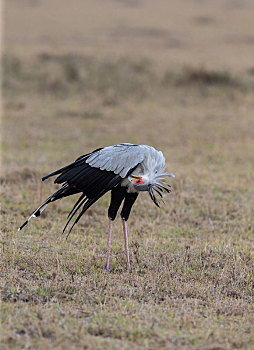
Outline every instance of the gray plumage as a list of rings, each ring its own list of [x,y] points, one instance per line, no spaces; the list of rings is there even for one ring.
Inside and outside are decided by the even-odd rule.
[[[124,179],[132,168],[133,170],[138,164],[143,163],[145,164],[148,171],[149,169],[149,165],[155,166],[159,169],[165,167],[165,159],[163,156],[162,152],[158,151],[151,146],[143,145],[137,145],[126,143],[116,145],[107,147],[106,147],[94,153],[85,160],[90,166],[98,168],[102,170],[113,171],[114,173],[119,175]]]
[[[123,222],[127,262],[128,269],[130,269],[127,229],[127,221],[129,217],[131,209],[140,192],[147,192],[150,196],[155,205],[159,207],[159,200],[162,199],[164,192],[171,193],[171,186],[162,180],[167,177],[174,177],[174,174],[164,174],[165,163],[165,159],[161,151],[158,151],[153,147],[145,145],[136,145],[128,143],[122,143],[112,146],[105,147],[79,157],[76,161],[43,177],[42,181],[52,176],[58,175],[54,182],[63,186],[41,204],[23,224],[19,229],[27,225],[31,218],[40,216],[42,212],[50,203],[72,195],[80,193],[80,196],[69,214],[67,223],[64,229],[65,230],[75,215],[77,216],[69,231],[68,236],[74,226],[88,209],[99,199],[109,191],[111,191],[111,202],[108,210],[109,224],[107,270],[109,267],[109,262],[111,242],[112,223],[122,202],[123,204],[121,215]]]

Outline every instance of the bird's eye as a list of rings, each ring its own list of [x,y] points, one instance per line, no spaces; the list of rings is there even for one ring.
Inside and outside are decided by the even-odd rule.
[[[136,185],[139,185],[144,184],[144,183],[142,179],[138,179],[134,181],[135,186]]]

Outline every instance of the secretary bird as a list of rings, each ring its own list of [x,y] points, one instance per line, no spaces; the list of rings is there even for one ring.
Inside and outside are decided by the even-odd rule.
[[[63,186],[54,193],[40,205],[24,223],[20,226],[19,231],[26,225],[32,217],[38,217],[47,206],[50,203],[68,196],[79,193],[81,194],[68,216],[68,220],[63,230],[65,231],[71,220],[81,207],[83,207],[77,216],[68,233],[67,238],[74,226],[85,212],[101,197],[107,192],[111,190],[111,201],[108,210],[109,225],[108,238],[108,250],[107,255],[106,270],[110,269],[109,268],[112,230],[114,221],[120,206],[123,200],[123,206],[120,214],[122,219],[125,243],[125,247],[127,263],[127,269],[131,270],[130,264],[128,242],[127,227],[127,223],[132,207],[138,196],[139,192],[148,192],[155,205],[159,208],[158,196],[162,198],[162,192],[171,193],[171,186],[163,180],[167,177],[174,177],[174,175],[164,173],[165,159],[161,152],[150,146],[124,143],[97,149],[92,152],[77,158],[76,161],[42,178],[43,181],[52,176],[59,175],[54,182]]]

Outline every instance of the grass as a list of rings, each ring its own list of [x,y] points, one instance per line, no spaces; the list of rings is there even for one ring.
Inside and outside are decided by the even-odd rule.
[[[253,348],[253,279],[254,271],[253,238],[253,177],[251,171],[252,120],[250,111],[253,103],[248,91],[236,90],[227,85],[210,87],[202,98],[199,87],[186,85],[174,89],[174,84],[164,87],[154,67],[145,77],[153,82],[153,97],[147,92],[137,105],[136,95],[126,95],[125,85],[118,92],[121,104],[105,104],[104,99],[107,90],[94,89],[86,106],[82,102],[84,90],[78,92],[72,79],[64,97],[52,95],[50,89],[42,96],[40,89],[30,90],[30,81],[6,70],[4,154],[5,169],[2,178],[3,219],[1,240],[2,260],[2,290],[1,329],[4,348],[43,348],[47,347],[58,348],[150,348],[215,349],[231,348],[248,349]],[[155,208],[147,196],[142,196],[134,209],[130,223],[130,247],[133,272],[126,271],[120,222],[116,223],[110,272],[105,274],[106,240],[106,216],[108,197],[104,198],[89,212],[66,242],[61,232],[68,211],[71,207],[72,198],[52,205],[41,218],[32,221],[27,230],[17,233],[16,229],[40,201],[56,188],[49,182],[41,186],[40,177],[88,150],[102,145],[124,141],[138,142],[153,144],[164,151],[168,164],[168,170],[177,173],[173,192],[161,210]],[[115,84],[115,75],[119,68],[119,62],[111,62],[112,84],[109,89]],[[21,80],[12,90],[8,88],[10,79]],[[60,84],[66,84],[66,75],[62,70]],[[139,63],[124,61],[127,66],[132,67]],[[27,62],[16,58],[23,68]],[[96,62],[96,67],[104,67],[104,62]],[[65,58],[58,58],[56,62],[65,62]],[[43,68],[57,70],[56,66]]]
[[[200,63],[162,66],[147,50],[145,55],[101,55],[91,49],[87,54],[72,50],[62,52],[42,47],[30,55],[18,50],[6,51],[4,58],[4,100],[3,165],[1,180],[0,288],[1,292],[0,329],[0,349],[176,349],[185,350],[253,349],[254,297],[253,209],[254,205],[253,148],[254,133],[253,110],[253,75],[247,75],[231,68],[219,68],[215,65],[205,69]],[[128,223],[132,272],[127,272],[121,223],[119,219],[115,221],[110,272],[105,273],[107,238],[107,211],[109,194],[90,209],[75,228],[67,241],[61,232],[75,198],[69,198],[52,204],[40,218],[32,220],[26,230],[17,233],[17,228],[31,213],[33,209],[57,187],[50,181],[41,184],[41,177],[93,149],[119,142],[129,142],[152,145],[163,151],[167,164],[167,170],[175,174],[172,194],[165,198],[165,204],[159,211],[146,195],[139,196]],[[220,29],[219,20],[206,24]],[[158,45],[156,35],[152,33],[154,46]],[[148,41],[148,30],[144,31]]]
[[[20,85],[26,86],[26,90],[36,90],[41,94],[52,94],[59,98],[64,98],[71,94],[83,93],[85,96],[94,93],[100,95],[109,95],[108,99],[112,98],[112,103],[116,102],[120,99],[131,97],[137,99],[142,98],[149,90],[148,85],[152,79],[151,63],[147,60],[132,60],[125,58],[118,59],[114,62],[107,60],[103,60],[99,61],[94,58],[78,55],[54,55],[46,53],[37,55],[36,59],[23,62],[17,56],[9,54],[4,56],[3,62],[5,74],[5,78],[3,83],[6,89],[16,92],[20,90]]]

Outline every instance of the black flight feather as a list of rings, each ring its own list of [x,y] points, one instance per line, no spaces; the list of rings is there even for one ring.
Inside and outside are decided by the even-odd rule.
[[[100,198],[110,189],[111,189],[117,185],[121,180],[121,178],[119,175],[115,175],[114,177],[108,184],[105,188],[105,189],[100,192],[97,196],[86,201],[86,202],[80,213],[72,225],[66,237],[67,240],[72,230],[76,223],[78,223],[78,222],[83,215],[91,206],[93,204]],[[70,218],[65,228],[63,229],[65,230],[67,226],[70,221]],[[75,214],[78,209],[83,203],[75,210]],[[73,212],[72,216],[72,218],[74,214]]]
[[[82,174],[90,170],[91,169],[89,165],[87,163],[83,163],[85,164],[82,164],[77,167],[71,168],[64,172],[56,178],[54,182],[58,184],[65,182],[73,183],[75,180],[77,178]]]
[[[84,193],[79,197],[79,198],[75,204],[74,205],[72,209],[68,215],[67,217],[69,218],[72,213],[80,202],[82,200],[83,200],[84,197],[86,197]]]
[[[64,233],[69,223],[80,208],[83,204],[89,200],[87,197],[83,199],[80,204],[76,206],[75,210],[71,209],[73,210],[69,213],[67,222],[63,230],[63,234]],[[75,203],[78,204],[78,203],[79,202]]]
[[[48,204],[61,198],[62,198],[67,195],[68,192],[72,192],[71,194],[73,194],[73,190],[74,190],[74,193],[76,193],[74,188],[70,190],[72,191],[69,191],[70,189],[68,184],[65,184],[59,189],[55,192],[40,205],[24,223],[20,226],[18,230],[20,230],[25,226],[28,224],[29,220],[33,217],[38,217]]]
[[[95,168],[86,163],[87,157],[91,155],[91,153],[80,157],[74,162],[42,178],[43,182],[47,178],[52,176],[59,175],[54,182],[59,184],[63,183],[62,187],[55,192],[34,211],[30,217],[20,228],[21,229],[28,223],[31,218],[39,216],[48,204],[59,199],[81,192],[81,195],[73,207],[68,216],[68,220],[64,228],[64,231],[74,216],[83,204],[83,207],[80,213],[76,219],[70,231],[87,209],[108,191],[121,182],[122,178],[111,171],[101,170],[99,168]]]

